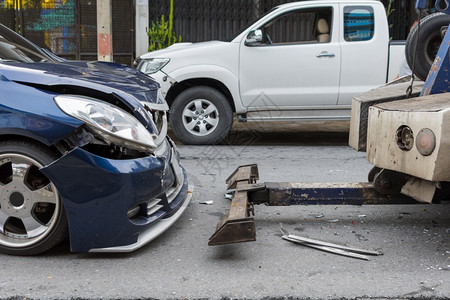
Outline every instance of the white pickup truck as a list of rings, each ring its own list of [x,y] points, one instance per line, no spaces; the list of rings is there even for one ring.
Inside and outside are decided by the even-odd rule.
[[[135,62],[135,66],[158,81],[171,108],[170,123],[173,131],[179,140],[186,144],[217,144],[227,137],[232,126],[234,112],[240,121],[305,121],[350,120],[351,99],[355,95],[386,83],[397,76],[404,52],[404,43],[390,43],[388,24],[384,6],[380,1],[368,0],[322,0],[296,2],[277,6],[228,41],[213,41],[197,43],[179,43],[167,48],[142,55]]]

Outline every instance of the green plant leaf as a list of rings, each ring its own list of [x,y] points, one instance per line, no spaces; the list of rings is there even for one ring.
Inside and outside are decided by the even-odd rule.
[[[173,30],[173,4],[174,0],[170,0],[170,6],[169,21],[166,21],[164,15],[161,15],[161,19],[155,23],[153,22],[147,33],[149,37],[149,51],[152,51],[162,49],[182,40],[181,35],[177,36]]]

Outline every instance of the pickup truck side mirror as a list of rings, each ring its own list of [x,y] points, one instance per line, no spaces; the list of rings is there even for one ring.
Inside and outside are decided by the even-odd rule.
[[[261,43],[263,38],[262,31],[263,30],[257,29],[249,32],[247,36],[245,41],[245,45],[250,46],[254,46],[257,44]]]

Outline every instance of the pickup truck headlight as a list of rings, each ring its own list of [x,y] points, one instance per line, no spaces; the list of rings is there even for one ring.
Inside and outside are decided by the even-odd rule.
[[[152,74],[157,72],[165,66],[170,60],[169,58],[152,58],[148,59],[142,59],[137,68],[137,69],[146,74]]]
[[[62,95],[54,97],[54,100],[60,109],[67,114],[82,121],[99,137],[107,142],[137,150],[148,152],[152,152],[156,147],[154,140],[155,136],[150,133],[136,118],[123,110],[108,103],[91,98],[82,96],[70,95]]]

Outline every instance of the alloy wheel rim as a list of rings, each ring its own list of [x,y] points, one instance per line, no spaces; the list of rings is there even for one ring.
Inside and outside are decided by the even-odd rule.
[[[183,110],[182,115],[183,124],[186,130],[190,133],[197,136],[205,136],[210,134],[217,128],[219,121],[219,113],[217,107],[213,103],[208,100],[204,99],[195,99],[188,103]]]
[[[12,153],[0,155],[0,244],[4,246],[16,248],[29,246],[39,242],[47,237],[55,226],[59,216],[60,206],[60,200],[56,188],[39,170],[43,165],[28,156]]]

